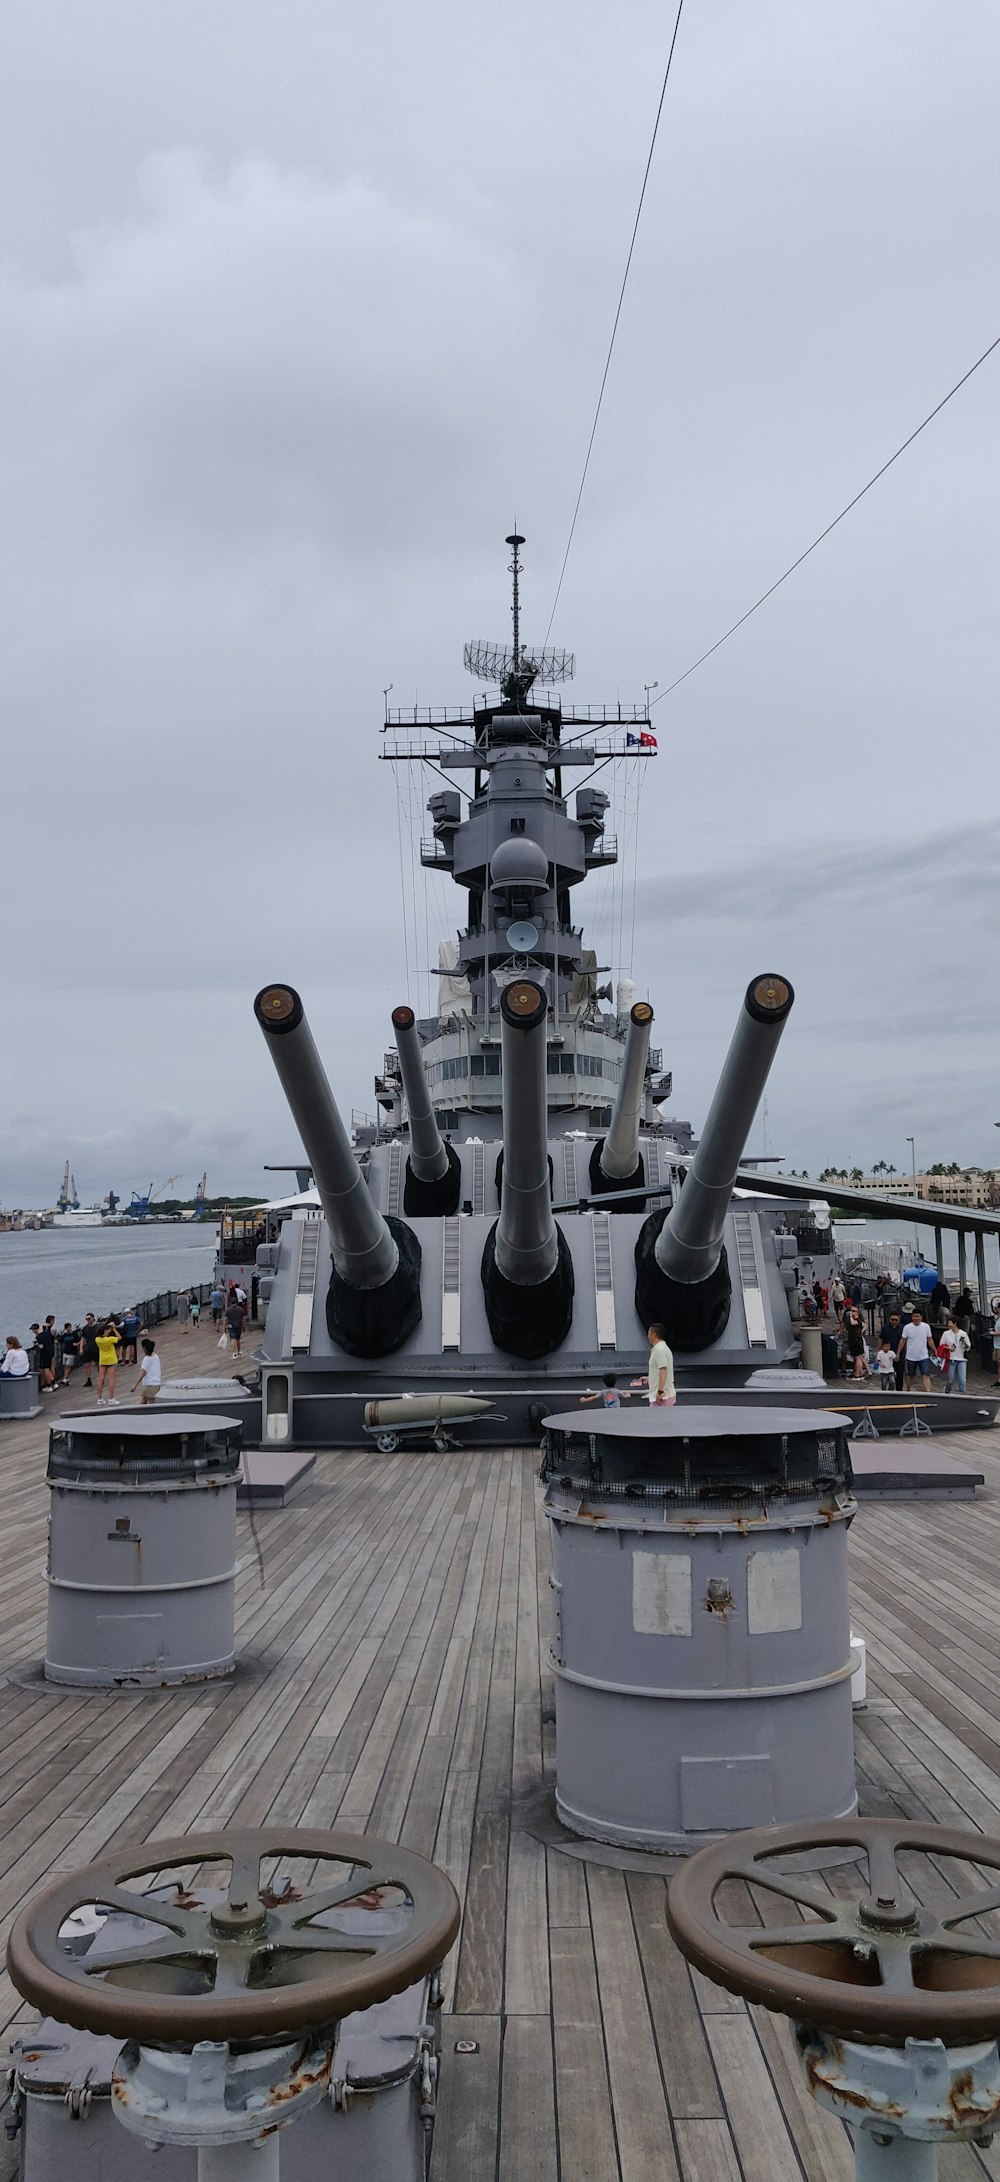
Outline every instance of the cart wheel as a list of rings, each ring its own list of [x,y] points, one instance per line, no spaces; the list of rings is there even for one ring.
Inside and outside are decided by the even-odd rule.
[[[1000,1908],[1000,1840],[923,1823],[859,1818],[754,1829],[698,1851],[670,1882],[667,1923],[682,1954],[714,1982],[752,2002],[830,2031],[896,2046],[913,2039],[941,2039],[946,2045],[995,2038],[1000,2017],[1000,1938],[994,1937],[993,1916]],[[812,1850],[861,1850],[867,1868],[850,1893],[832,1894],[807,1874],[787,1871],[790,1860]],[[917,1903],[899,1867],[899,1855],[933,1857],[941,1882],[955,1891],[932,1907]],[[776,1915],[773,1923],[727,1921],[716,1899],[727,1880],[741,1881],[760,1901]],[[970,1879],[970,1865],[999,1875],[992,1885]],[[789,1921],[778,1921],[775,1901],[790,1904]],[[837,1880],[846,1886],[842,1865]]]
[[[459,1928],[459,1904],[449,1878],[421,1856],[374,1837],[279,1827],[154,1841],[59,1879],[24,1908],[8,1940],[7,1963],[16,1988],[44,2014],[92,2033],[188,2049],[200,2041],[274,2044],[295,2033],[320,2029],[389,1997],[440,1965]],[[112,1952],[68,1956],[59,1938],[66,1921],[84,1906],[120,1910],[160,1929],[150,1936],[133,1936]],[[131,1881],[220,1859],[231,1864],[228,1892],[205,1897],[177,1885],[172,1896],[132,1886]],[[304,1893],[261,1888],[261,1860],[289,1857],[327,1864]]]
[[[376,1435],[376,1445],[379,1451],[386,1453],[394,1452],[399,1446],[399,1435],[392,1431],[382,1431]]]

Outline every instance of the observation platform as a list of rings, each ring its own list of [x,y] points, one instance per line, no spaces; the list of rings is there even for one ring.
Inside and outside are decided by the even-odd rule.
[[[62,1402],[47,1396],[42,1417],[4,1426],[5,1550],[0,1570],[0,1910],[4,1937],[14,1914],[50,1873],[94,1859],[116,1843],[211,1826],[288,1821],[386,1832],[444,1865],[464,1899],[463,1935],[447,1966],[441,2097],[431,2181],[560,2182],[855,2182],[848,2136],[803,2090],[788,2023],[745,2005],[688,1971],[665,1930],[667,1860],[602,1848],[564,1834],[554,1816],[553,1690],[547,1667],[549,1560],[535,1450],[321,1454],[294,1505],[254,1511],[267,1583],[262,1586],[247,1514],[240,1514],[236,1678],[173,1693],[63,1690],[43,1684],[47,1428]],[[995,1831],[1000,1827],[1000,1429],[938,1438],[932,1452],[974,1461],[987,1481],[975,1501],[864,1503],[850,1532],[854,1627],[867,1641],[868,1707],[854,1716],[862,1810]],[[1000,2176],[997,2153],[962,2145],[942,2152],[944,2182]],[[160,1351],[170,1372],[196,1370],[195,1339],[164,1328]],[[0,1992],[4,2037],[33,2020],[4,1977]],[[18,2147],[0,2139],[0,2182],[15,2182]],[[928,1897],[945,1883],[927,1859],[915,1880]],[[205,1336],[206,1375],[223,1360]],[[64,1405],[81,1407],[79,1384]]]

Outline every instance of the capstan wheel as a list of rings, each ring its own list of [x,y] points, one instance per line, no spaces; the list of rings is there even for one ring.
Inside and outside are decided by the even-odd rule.
[[[919,1823],[857,1818],[756,1829],[702,1849],[681,1868],[670,1884],[667,1923],[685,1958],[713,1981],[746,1999],[809,2024],[888,2045],[929,2038],[951,2044],[997,2037],[1000,2018],[1000,1885],[970,1883],[970,1865],[1000,1873],[1000,1840]],[[851,1864],[837,1860],[835,1895],[814,1875],[788,1870],[790,1861],[811,1851],[862,1851],[867,1877],[845,1894]],[[935,1907],[924,1906],[909,1889],[899,1865],[901,1855],[933,1858]],[[751,1890],[744,1921],[721,1914],[719,1891],[733,1880]],[[751,1922],[754,1907],[773,1922]],[[788,1903],[788,1921],[780,1921],[779,1903]]]
[[[440,1965],[460,1925],[458,1899],[447,1875],[415,1853],[374,1837],[279,1827],[152,1841],[60,1878],[26,1906],[13,1927],[6,1952],[15,1987],[42,2012],[83,2030],[185,2049],[203,2040],[253,2045],[320,2028],[388,1997]],[[71,1956],[59,1938],[69,1918],[84,1907],[123,1912],[154,1928],[123,1939],[121,1946]],[[304,1892],[261,1885],[261,1862],[292,1858],[325,1865]],[[220,1861],[231,1864],[228,1889],[165,1888],[161,1874]],[[131,1882],[152,1880],[155,1892]]]

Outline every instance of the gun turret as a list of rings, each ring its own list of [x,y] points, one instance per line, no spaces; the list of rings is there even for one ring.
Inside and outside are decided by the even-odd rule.
[[[333,1267],[327,1301],[327,1323],[331,1338],[351,1355],[370,1357],[387,1355],[399,1348],[420,1320],[420,1247],[413,1232],[403,1221],[382,1217],[362,1176],[296,991],[282,985],[270,985],[257,994],[254,1007],[311,1166],[328,1228]]]
[[[391,1019],[409,1116],[410,1149],[406,1164],[403,1203],[404,1213],[413,1216],[451,1215],[458,1211],[461,1193],[461,1165],[456,1151],[442,1139],[430,1098],[413,1010],[403,1004],[393,1010]]]
[[[530,1359],[550,1353],[567,1337],[572,1320],[574,1281],[570,1252],[552,1214],[547,1140],[546,999],[543,989],[528,979],[518,979],[506,987],[500,1002],[502,1066],[503,1161],[500,1214],[487,1239],[481,1270],[488,1324],[494,1344],[506,1352]]]
[[[645,1222],[636,1243],[636,1310],[644,1326],[662,1322],[672,1347],[689,1352],[704,1350],[720,1337],[729,1319],[731,1287],[723,1237],[736,1174],[785,1021],[795,998],[790,983],[777,975],[764,974],[751,983],[698,1147],[681,1189],[668,1214],[655,1212]]]
[[[591,1190],[596,1195],[641,1187],[646,1179],[639,1144],[639,1134],[646,1066],[654,1010],[648,1003],[640,1002],[631,1007],[620,1081],[610,1125],[605,1138],[594,1147],[590,1163]],[[633,1202],[611,1208],[636,1211],[642,1206]]]

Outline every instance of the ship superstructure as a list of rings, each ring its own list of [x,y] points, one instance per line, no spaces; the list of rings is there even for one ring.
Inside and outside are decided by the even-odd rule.
[[[407,998],[387,1013],[394,1034],[376,1081],[378,1121],[347,1131],[296,992],[282,983],[263,987],[255,1006],[317,1186],[316,1216],[288,1218],[256,1254],[267,1323],[260,1353],[266,1379],[281,1367],[297,1442],[357,1440],[365,1399],[469,1391],[496,1397],[506,1440],[533,1433],[545,1408],[614,1367],[623,1377],[644,1370],[650,1321],[664,1322],[682,1376],[705,1387],[742,1386],[753,1371],[799,1360],[788,1306],[797,1246],[778,1205],[732,1194],[750,1127],[793,997],[788,981],[770,973],[751,980],[702,1141],[659,1112],[671,1086],[652,1038],[654,1006],[585,943],[573,891],[618,855],[606,825],[610,800],[594,776],[611,759],[650,760],[657,750],[646,707],[568,708],[558,691],[574,670],[569,655],[526,647],[519,634],[520,534],[512,533],[513,646],[467,645],[466,667],[497,684],[460,711],[386,715],[382,754],[393,763],[430,759],[445,783],[432,794],[422,865],[450,876],[465,896],[466,918],[440,966],[437,1015],[419,1017]]]
[[[468,918],[456,940],[441,947],[438,1015],[417,1025],[430,1101],[441,1129],[460,1142],[493,1133],[501,1114],[499,1003],[508,984],[527,975],[540,985],[549,1006],[546,1032],[549,1130],[553,1136],[608,1126],[620,1084],[624,1041],[635,989],[630,980],[600,984],[607,972],[573,920],[573,891],[585,878],[617,864],[619,844],[605,829],[610,797],[589,778],[613,756],[645,761],[657,751],[647,707],[564,708],[554,685],[573,677],[573,655],[523,646],[519,626],[520,535],[511,535],[514,641],[510,649],[477,642],[465,647],[466,668],[500,687],[460,712],[387,713],[385,755],[393,765],[433,758],[437,770],[469,785],[443,787],[429,798],[430,835],[420,843],[421,865],[451,878],[467,894]],[[389,1051],[375,1087],[384,1138],[406,1129],[407,1101],[397,1054]],[[649,1048],[641,1097],[645,1125],[660,1128],[655,1102],[670,1095],[658,1049]]]

